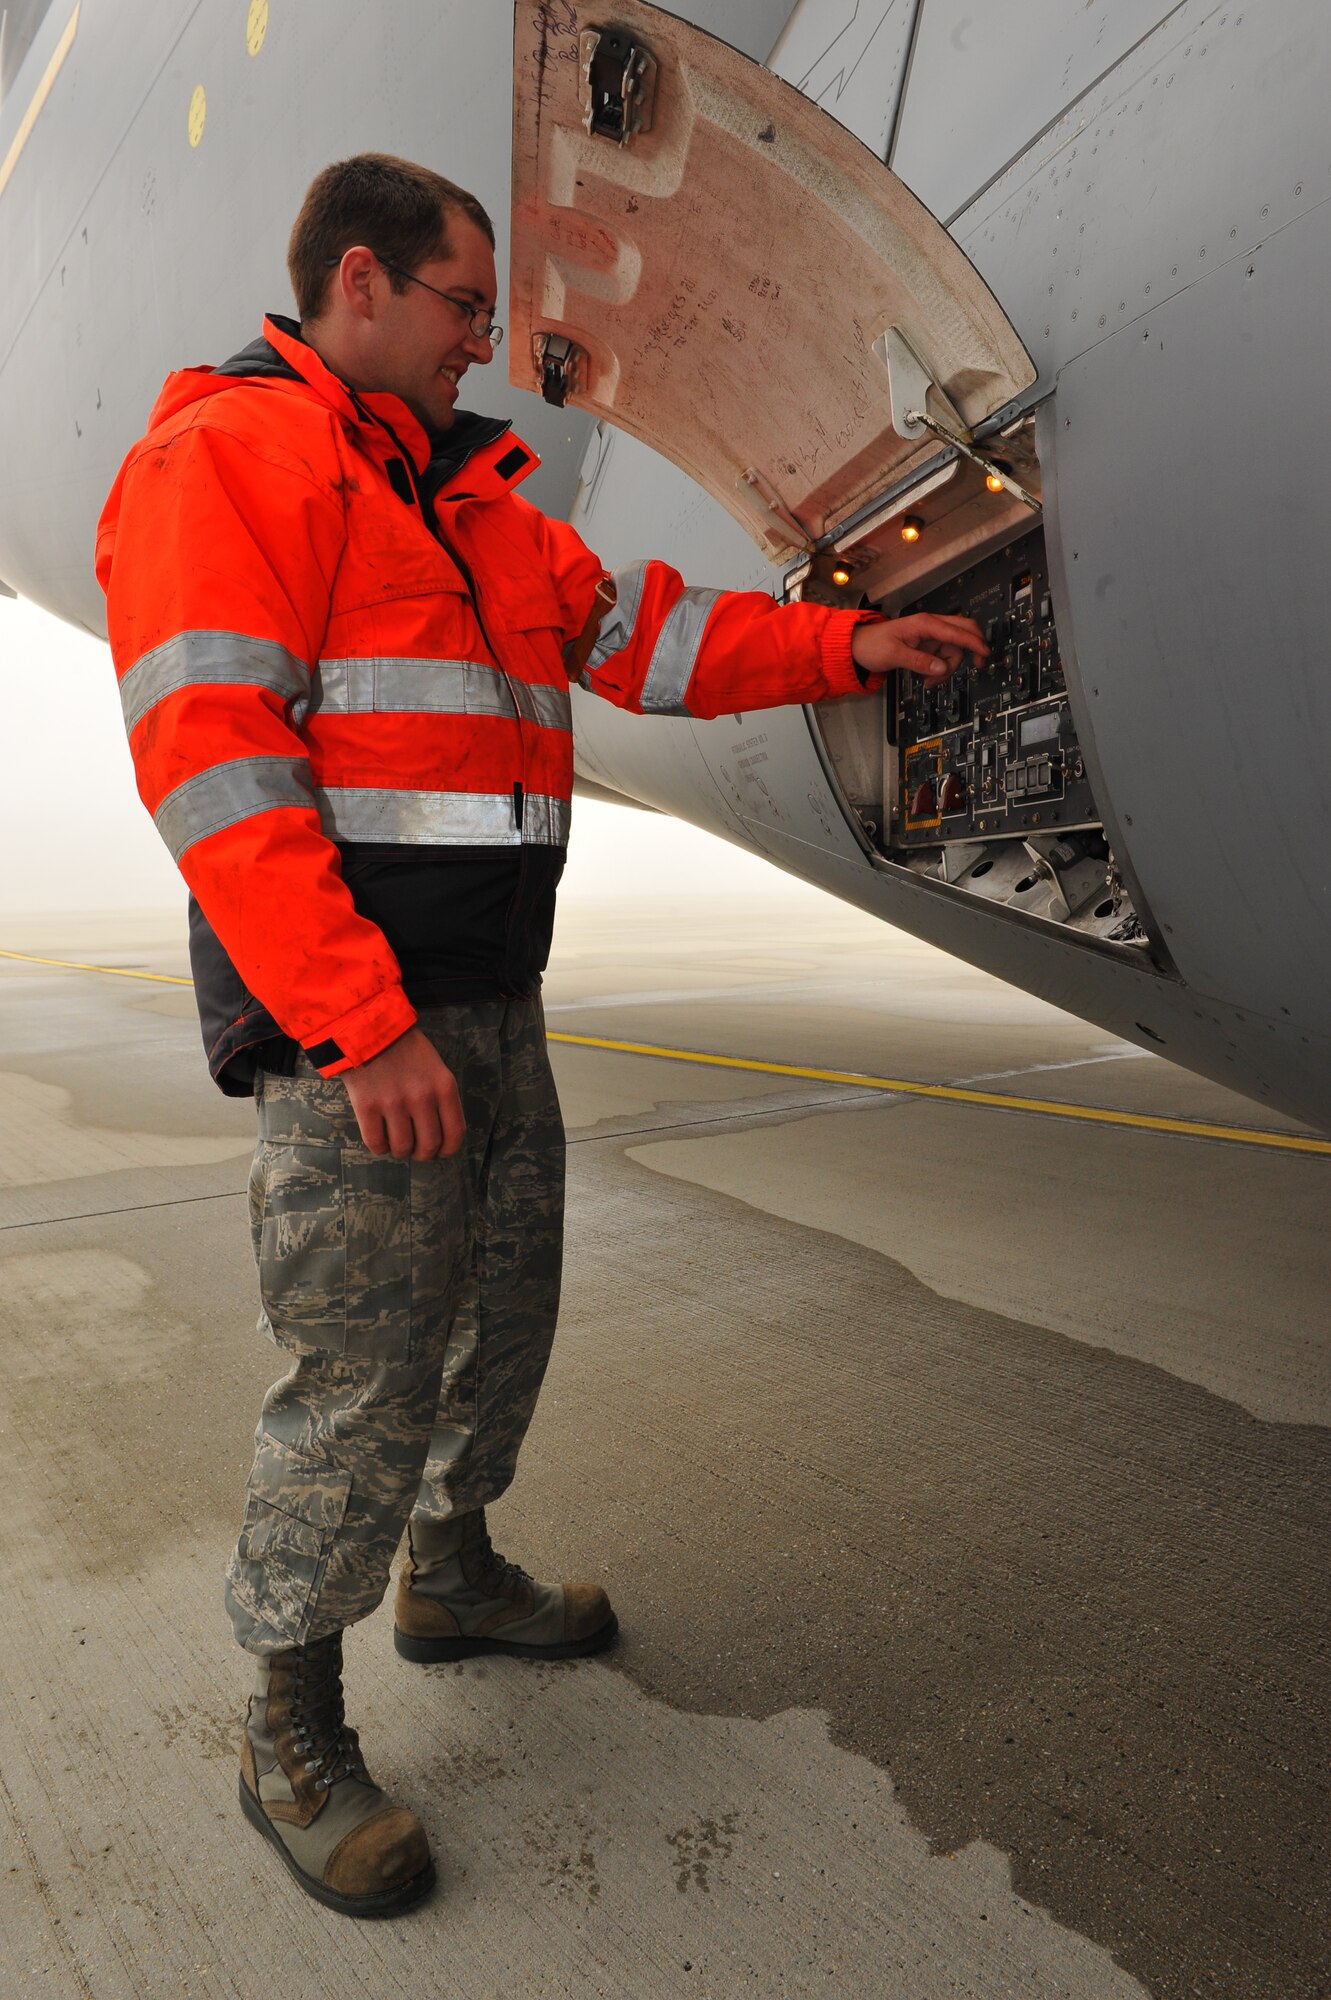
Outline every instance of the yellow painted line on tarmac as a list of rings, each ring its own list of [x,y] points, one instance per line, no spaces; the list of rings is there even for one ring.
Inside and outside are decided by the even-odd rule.
[[[0,950],[0,957],[27,963],[49,966],[141,980],[179,985],[188,987],[194,985],[191,979],[179,976],[161,975],[106,966],[73,962],[21,953],[9,950]]]
[[[548,1032],[550,1042],[690,1064],[841,1085],[994,1109],[1265,1148],[1269,1150],[1331,1156],[1331,1142],[1260,1130],[1153,1116],[915,1081],[756,1060],[561,1032]],[[0,949],[0,957],[26,963],[190,987],[192,979],[38,956]]]
[[[789,1065],[564,1033],[549,1033],[550,1041],[635,1055],[856,1087],[1007,1111],[1019,1111],[1045,1116],[1286,1151],[1331,1156],[1331,1142],[1272,1132],[1187,1121],[949,1086],[793,1065]]]

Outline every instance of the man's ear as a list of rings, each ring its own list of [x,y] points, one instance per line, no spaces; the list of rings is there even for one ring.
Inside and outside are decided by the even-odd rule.
[[[367,246],[353,246],[344,253],[334,279],[334,287],[345,305],[359,317],[369,319],[375,317],[374,281],[380,267],[372,251]]]

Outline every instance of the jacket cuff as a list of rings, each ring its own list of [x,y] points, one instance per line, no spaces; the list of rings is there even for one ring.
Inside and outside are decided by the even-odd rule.
[[[878,619],[880,614],[868,610],[854,611],[831,611],[820,642],[820,666],[827,685],[827,699],[863,692],[868,682],[853,661],[851,649],[853,632],[860,623]]]
[[[320,1040],[303,1043],[304,1052],[324,1077],[333,1077],[369,1061],[389,1046],[416,1023],[418,1014],[399,985],[379,993],[327,1025]]]

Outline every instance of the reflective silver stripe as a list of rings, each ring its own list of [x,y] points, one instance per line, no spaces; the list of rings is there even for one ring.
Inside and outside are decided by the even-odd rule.
[[[325,714],[406,713],[472,715],[512,718],[515,714],[536,725],[571,731],[571,712],[567,686],[534,686],[509,678],[490,663],[456,660],[377,657],[320,660],[308,710],[309,715]]]
[[[584,685],[591,685],[590,677],[610,656],[624,648],[631,640],[640,610],[646,575],[647,563],[637,563],[613,572],[617,600],[602,620],[582,677]]]
[[[330,786],[316,795],[324,829],[333,840],[391,844],[504,846],[568,844],[570,803],[547,794],[526,794],[523,800],[523,823],[518,831],[512,793],[482,794]]]
[[[280,694],[284,700],[300,700],[308,691],[310,676],[305,664],[282,645],[233,631],[187,630],[142,655],[120,680],[120,696],[128,734],[157,703],[186,687],[199,684],[260,686]]]
[[[714,589],[691,587],[684,589],[661,628],[640,695],[640,705],[645,712],[686,715],[690,713],[684,700],[697,660],[706,621],[721,592]]]
[[[521,837],[523,845],[566,846],[569,838],[571,815],[571,801],[545,794],[527,794],[524,798]]]
[[[196,842],[242,820],[284,806],[310,807],[314,802],[309,763],[304,757],[254,756],[212,766],[176,788],[163,799],[154,813],[154,822],[176,861]]]

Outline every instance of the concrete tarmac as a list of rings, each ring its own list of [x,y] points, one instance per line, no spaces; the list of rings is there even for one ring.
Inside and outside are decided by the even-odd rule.
[[[320,1995],[320,2000],[775,1995],[1306,2000],[1331,1992],[1327,1645],[1331,1387],[1327,1154],[1244,1144],[1245,1131],[1297,1140],[1302,1130],[835,905],[793,889],[746,911],[584,903],[567,909],[546,993],[551,1032],[1054,1101],[1230,1130],[1215,1140],[557,1042],[553,1052],[571,1140],[569,1257],[561,1338],[516,1484],[491,1521],[503,1551],[532,1568],[598,1577],[614,1594],[624,1636],[603,1660],[555,1667],[487,1660],[422,1671],[394,1655],[387,1607],[348,1636],[350,1704],[377,1779],[424,1815],[441,1865],[434,1900],[401,1921],[357,1925],[305,1899],[238,1815],[235,1759],[247,1676],[219,1604],[260,1394],[278,1366],[255,1321],[244,1199],[252,1114],[206,1081],[178,926],[126,919],[10,924],[0,944],[102,972],[0,958],[0,1439],[5,1515],[0,1734],[0,1995],[56,1997]]]

